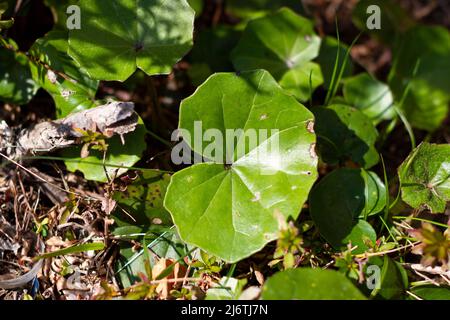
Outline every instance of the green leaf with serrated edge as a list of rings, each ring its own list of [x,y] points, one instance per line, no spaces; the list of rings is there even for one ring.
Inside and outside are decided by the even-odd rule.
[[[390,90],[389,86],[375,79],[367,73],[362,73],[358,75],[344,80],[343,90],[344,98],[348,104],[360,110],[371,119],[376,124],[383,120],[392,119],[395,115],[395,111],[391,108],[394,102],[392,93]]]
[[[346,62],[342,77],[345,78],[351,75],[353,71],[353,64],[349,56],[345,59],[348,48],[348,46],[341,41],[340,43],[336,38],[327,36],[322,40],[318,57],[316,59],[321,68],[324,80],[324,88],[329,89],[331,82],[336,61],[338,50],[339,52],[339,58],[336,73],[337,71],[336,78],[340,72],[345,60]]]
[[[260,69],[264,69],[268,71],[279,81],[290,71],[296,73],[297,78],[302,75],[297,71],[310,61],[317,57],[320,44],[320,39],[314,31],[313,23],[309,20],[298,15],[285,7],[274,14],[258,19],[249,22],[238,45],[232,52],[231,57],[234,67],[239,71]],[[306,77],[306,81],[309,81],[309,73]],[[290,82],[286,83],[291,86]]]
[[[130,225],[138,225],[142,226],[154,224],[163,225],[167,225],[172,224],[170,215],[165,209],[163,205],[163,201],[170,179],[170,175],[162,173],[158,170],[150,171],[147,170],[139,173],[132,183],[128,185],[125,191],[116,191],[113,196],[119,207],[113,215],[115,221],[118,226]]]
[[[110,139],[106,140],[108,148],[105,160],[103,162],[103,152],[90,149],[90,153],[88,157],[84,158],[80,157],[81,151],[81,147],[75,147],[63,151],[64,158],[70,160],[64,162],[68,170],[73,172],[77,171],[81,171],[86,179],[89,180],[104,182],[109,181],[105,173],[105,167],[110,179],[114,179],[127,171],[127,167],[131,167],[140,160],[142,154],[146,148],[145,136],[147,131],[140,117],[135,131],[124,135],[125,144],[123,145],[120,137],[116,135]],[[121,165],[121,168],[116,167]],[[104,168],[103,163],[106,164]]]
[[[170,212],[183,240],[196,246],[229,262],[238,261],[258,251],[266,244],[276,238],[278,231],[277,215],[297,217],[311,187],[317,177],[317,158],[314,152],[315,138],[313,131],[313,115],[292,97],[284,93],[267,71],[259,70],[236,75],[231,73],[216,74],[209,78],[193,95],[182,102],[180,113],[180,125],[182,136],[196,153],[209,157],[207,153],[209,142],[192,143],[188,136],[194,137],[195,122],[202,121],[203,130],[217,129],[216,133],[224,137],[224,141],[216,144],[223,151],[234,139],[236,148],[229,147],[229,154],[216,152],[214,162],[196,164],[173,175],[165,199],[165,206]],[[239,133],[236,129],[242,129],[237,138],[226,137],[226,128],[232,133]],[[256,139],[249,139],[253,132]]]
[[[376,235],[372,228],[367,222],[358,220],[381,212],[386,204],[386,191],[385,187],[379,178],[375,173],[361,169],[342,168],[334,171],[326,176],[314,187],[309,196],[310,212],[315,224],[318,228],[320,233],[334,248],[339,249],[345,248],[347,244],[351,241],[353,246],[358,245],[357,253],[362,253],[369,248],[365,244],[365,238],[371,241],[376,241]]]
[[[443,213],[446,207],[446,203],[450,200],[450,145],[445,145],[431,144],[424,142],[415,149],[402,164],[399,168],[398,172],[401,185],[402,199],[408,204],[414,208],[427,207],[431,212],[438,213]]]
[[[355,287],[351,281],[342,274],[334,270],[330,270],[303,268],[298,268],[279,272],[269,278],[264,285],[262,292],[262,299],[265,300],[366,300],[365,296]]]
[[[284,74],[283,78],[280,80],[280,84],[285,90],[293,95],[302,102],[307,101],[316,88],[323,84],[323,78],[321,70],[319,65],[313,62],[309,62],[304,65],[290,70]]]
[[[297,12],[302,12],[303,10],[302,6],[300,1],[294,0],[248,0],[244,1],[240,0],[227,0],[226,3],[226,10],[235,16],[245,19],[253,19],[267,14],[275,11],[282,7],[288,7],[293,10]]]
[[[378,136],[378,132],[369,118],[357,109],[344,105],[336,104],[328,107],[317,107],[312,110],[316,118],[316,131],[318,138],[318,151],[323,161],[329,164],[338,164],[350,160],[366,168],[370,168],[379,162],[379,156],[374,144]]]
[[[84,0],[79,3],[81,10],[81,29],[69,30],[69,55],[75,59],[95,79],[124,81],[138,68],[150,75],[169,73],[173,65],[184,56],[191,47],[192,43],[194,12],[185,0],[168,1],[164,0],[127,0],[105,1]]]
[[[67,40],[67,32],[63,31],[51,31],[44,37],[37,40],[30,50],[30,55],[35,62],[31,64],[31,69],[34,80],[53,97],[56,105],[56,113],[58,118],[64,117],[73,112],[78,112],[95,106],[95,95],[98,87],[99,81],[90,79],[84,70],[74,61],[67,54],[68,45]]]
[[[32,79],[29,67],[29,61],[25,54],[6,49],[7,48],[0,47],[0,99],[5,102],[16,104],[27,104],[35,94],[38,89],[38,85]],[[6,41],[11,48],[18,49],[17,44],[12,40],[10,39]]]
[[[440,126],[448,114],[450,98],[450,80],[448,76],[450,72],[450,32],[442,27],[417,26],[413,28],[400,38],[397,45],[394,49],[395,62],[389,74],[389,84],[397,102],[401,101],[408,85],[409,92],[402,106],[403,112],[413,127],[429,131],[434,131]]]

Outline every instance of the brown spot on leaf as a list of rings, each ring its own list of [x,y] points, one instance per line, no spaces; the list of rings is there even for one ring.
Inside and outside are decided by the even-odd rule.
[[[315,148],[316,148],[316,143],[312,143],[314,144],[311,144],[309,152],[312,158],[314,159],[318,158]]]
[[[312,119],[311,121],[308,121],[307,124],[307,128],[308,132],[313,133],[315,133],[314,129],[315,123]]]

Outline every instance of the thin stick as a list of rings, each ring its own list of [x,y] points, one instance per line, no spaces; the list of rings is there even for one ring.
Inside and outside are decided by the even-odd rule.
[[[410,244],[394,249],[386,251],[380,252],[371,253],[367,253],[356,255],[356,257],[361,257],[363,258],[367,257],[380,256],[387,254],[392,253],[399,251],[400,251],[409,247],[414,246],[420,243],[421,243],[421,241],[417,241],[417,242]]]

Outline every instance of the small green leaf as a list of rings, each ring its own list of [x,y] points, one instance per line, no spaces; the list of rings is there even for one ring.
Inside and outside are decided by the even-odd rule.
[[[279,81],[291,70],[291,74],[287,76],[290,80],[283,81],[292,89],[292,77],[303,78],[303,80],[296,80],[305,83],[309,83],[309,72],[306,74],[298,71],[307,63],[317,57],[320,44],[320,39],[314,31],[313,23],[309,20],[298,15],[286,8],[280,10],[276,13],[262,18],[250,21],[247,26],[241,39],[231,55],[232,62],[237,70],[242,71],[247,70],[264,69],[268,71]],[[317,77],[320,73],[316,71]],[[309,95],[309,89],[307,93]]]
[[[147,132],[142,120],[139,117],[138,125],[134,131],[125,135],[124,138],[125,144],[123,145],[120,137],[117,135],[106,141],[108,148],[105,160],[103,162],[103,152],[96,150],[90,150],[90,155],[85,158],[81,158],[81,147],[77,147],[68,149],[63,152],[66,166],[68,170],[74,172],[78,170],[82,172],[87,180],[106,182],[108,178],[105,173],[105,167],[111,180],[121,175],[127,171],[127,167],[131,167],[140,160],[142,154],[146,148],[145,136]]]
[[[35,62],[32,64],[31,69],[34,80],[53,97],[56,105],[57,118],[66,117],[69,113],[81,111],[95,106],[95,96],[99,82],[95,80],[90,79],[84,70],[66,54],[68,48],[67,37],[67,32],[63,31],[51,31],[44,37],[37,40],[29,51]],[[43,66],[46,64],[49,68]]]
[[[396,112],[391,107],[393,104],[393,96],[389,87],[385,84],[375,79],[367,73],[362,73],[344,81],[343,91],[344,97],[348,104],[351,105],[360,110],[372,120],[376,124],[383,120],[392,119]]]
[[[7,48],[0,47],[0,98],[3,102],[18,104],[27,104],[35,94],[38,89],[38,85],[32,79],[29,66],[29,61],[25,54],[6,49]],[[17,44],[12,40],[7,40],[9,46],[13,49],[18,49]]]
[[[345,244],[345,246],[341,246],[340,250],[344,250],[348,249],[347,245],[350,244],[352,249],[352,254],[361,254],[365,252],[371,248],[375,243],[377,239],[376,233],[372,226],[367,221],[363,220],[358,220],[356,224],[352,228],[349,234],[342,240],[342,244]]]
[[[231,73],[213,75],[190,97],[182,102],[180,114],[180,126],[183,137],[195,152],[210,159],[214,158],[214,162],[196,164],[173,175],[165,199],[165,206],[170,212],[183,240],[229,262],[235,262],[249,256],[277,237],[278,231],[277,215],[297,217],[311,187],[317,176],[317,158],[314,152],[315,135],[312,131],[313,115],[292,97],[285,93],[267,71],[245,72],[238,76]],[[230,143],[236,142],[234,149],[217,153],[213,158],[204,151],[212,144],[204,141],[191,143],[196,131],[195,124],[201,122],[203,130],[214,129],[223,137],[223,141],[215,142],[219,151],[226,150]],[[255,132],[256,141],[253,145],[249,143],[249,136]],[[234,134],[240,130],[237,139],[227,136],[227,132]],[[272,148],[277,142],[279,148]]]
[[[265,300],[366,300],[365,296],[353,285],[351,281],[342,274],[336,271],[332,270],[302,268],[300,269],[292,269],[277,273],[266,281],[262,291],[262,299]]]
[[[406,270],[401,266],[401,264],[393,260],[386,255],[383,257],[385,258],[375,257],[370,258],[367,265],[375,265],[381,268],[380,279],[378,279],[379,283],[376,283],[377,287],[372,295],[375,293],[380,297],[387,300],[394,299],[398,299],[402,297],[408,285]]]
[[[7,29],[11,27],[14,23],[14,19],[5,20],[1,20],[3,14],[7,11],[8,7],[8,3],[6,2],[1,2],[0,5],[0,31],[3,29]]]
[[[14,20],[10,19],[12,20],[6,20],[0,21],[0,32],[3,29],[7,29],[11,27],[12,27],[13,23],[14,25]]]
[[[367,171],[363,169],[358,169],[343,168],[334,171],[323,178],[313,189],[310,194],[309,202],[311,215],[322,236],[336,249],[342,249],[351,241],[353,246],[358,245],[358,249],[354,253],[362,253],[368,249],[364,237],[372,241],[376,241],[376,235],[371,226],[367,222],[359,220],[382,211],[386,203],[386,192],[385,187],[377,175],[373,172]]]
[[[69,30],[69,55],[85,68],[94,79],[124,81],[138,68],[150,75],[169,73],[173,65],[192,47],[193,24],[195,13],[185,0],[172,1],[160,0],[130,0],[102,1],[86,0],[79,3],[81,11],[81,29]]]
[[[329,164],[338,164],[350,160],[366,168],[370,168],[379,162],[379,156],[375,147],[375,143],[378,137],[378,133],[371,120],[359,110],[345,105],[336,104],[328,107],[317,107],[312,110],[316,118],[316,131],[318,138],[318,151],[323,161]]]
[[[446,207],[446,203],[450,200],[450,145],[445,145],[431,144],[424,142],[415,149],[402,164],[399,168],[399,177],[401,185],[402,199],[411,206],[417,209],[423,206],[435,213],[443,213]]]
[[[319,65],[313,62],[309,62],[304,65],[290,70],[286,73],[280,81],[280,85],[288,92],[295,96],[299,101],[303,102],[307,101],[310,97],[312,92],[323,83],[323,78],[321,70]]]

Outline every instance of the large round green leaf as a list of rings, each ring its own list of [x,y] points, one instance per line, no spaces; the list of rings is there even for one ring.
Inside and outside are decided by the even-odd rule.
[[[368,248],[365,244],[365,238],[375,242],[376,235],[372,228],[367,222],[359,220],[382,211],[386,203],[386,190],[384,185],[375,173],[361,169],[342,168],[334,171],[323,178],[313,189],[310,194],[310,213],[320,233],[331,245],[337,249],[343,248],[351,241],[353,246],[358,245],[356,252],[363,252]]]
[[[4,48],[0,48],[0,98],[2,101],[16,104],[24,104],[30,101],[36,92],[38,88],[37,84],[32,79],[29,67],[29,61],[25,54],[12,51]],[[9,40],[8,45],[16,49],[18,48],[13,40]]]
[[[396,62],[389,75],[389,84],[397,101],[401,100],[408,85],[410,90],[402,106],[405,114],[412,126],[422,129],[432,131],[439,127],[448,114],[448,107],[450,99],[450,81],[449,77],[450,71],[450,32],[442,27],[420,26],[413,28],[400,38],[399,45],[394,51],[396,58]]]
[[[430,144],[424,142],[415,149],[402,164],[399,169],[399,176],[401,185],[402,199],[408,204],[414,208],[419,208],[423,206],[434,212],[444,213],[446,207],[446,203],[450,200],[450,145],[444,145]]]
[[[214,158],[213,162],[196,164],[173,175],[165,200],[165,206],[170,212],[183,240],[197,246],[229,262],[238,261],[260,250],[263,246],[278,236],[278,215],[297,217],[311,187],[317,177],[317,158],[314,151],[313,115],[292,97],[284,93],[267,71],[259,70],[240,74],[226,73],[213,75],[189,98],[183,101],[180,112],[180,128],[185,129],[181,133],[184,139],[196,153],[210,159]],[[214,129],[218,135],[224,137],[222,142],[216,139],[217,150],[225,150],[228,145],[229,152],[217,152],[211,156],[207,151],[212,142],[202,141],[202,131],[194,127],[200,120],[204,130]],[[189,136],[194,137],[194,131],[200,131],[200,141],[193,143]],[[238,133],[234,138],[226,133]],[[254,132],[256,139],[249,138]],[[235,148],[230,147],[234,140]]]
[[[366,300],[365,296],[353,285],[351,281],[342,274],[336,271],[332,270],[302,268],[300,269],[292,269],[277,273],[266,281],[262,291],[262,299],[267,300]]]
[[[318,151],[323,161],[330,164],[338,164],[350,160],[366,168],[370,168],[379,162],[379,156],[375,147],[375,143],[378,137],[378,133],[371,120],[359,110],[345,105],[340,105],[336,104],[328,107],[319,107],[312,109],[316,118],[316,130],[318,138]]]
[[[301,69],[306,63],[314,59],[318,54],[320,43],[320,38],[314,33],[314,26],[311,21],[296,14],[289,9],[285,8],[274,14],[258,19],[249,22],[239,43],[232,53],[231,58],[236,69],[241,71],[245,70],[264,69],[269,71],[279,82],[288,72],[293,73],[290,77],[303,78],[303,82],[309,83],[310,74]],[[314,71],[314,78],[322,77],[316,67],[313,69],[308,67],[308,71]]]
[[[67,55],[68,44],[67,41],[67,32],[63,31],[51,31],[44,37],[37,40],[31,48],[30,53],[35,62],[31,66],[32,75],[36,82],[52,96],[56,105],[57,117],[65,117],[70,113],[84,110],[95,106],[95,96],[99,82],[96,80],[92,80],[80,66]]]
[[[84,0],[79,3],[81,10],[81,29],[71,30],[69,34],[69,54],[86,69],[93,78],[104,80],[126,80],[138,67],[149,75],[170,73],[171,67],[190,49],[192,43],[193,25],[195,13],[185,0],[126,0],[106,1]]]
[[[362,73],[344,81],[343,92],[346,102],[360,110],[370,118],[376,124],[385,119],[390,119],[396,114],[392,107],[393,103],[393,96],[389,87],[385,84],[375,79],[367,73]]]
[[[86,179],[89,180],[104,182],[108,181],[108,177],[113,179],[123,174],[132,166],[140,160],[142,154],[146,148],[145,136],[147,132],[142,120],[139,118],[138,124],[135,130],[125,135],[123,144],[121,138],[117,135],[106,141],[108,148],[104,162],[103,159],[103,152],[91,149],[89,156],[85,158],[81,158],[81,147],[76,147],[68,149],[63,152],[67,169],[72,172],[81,171]]]

